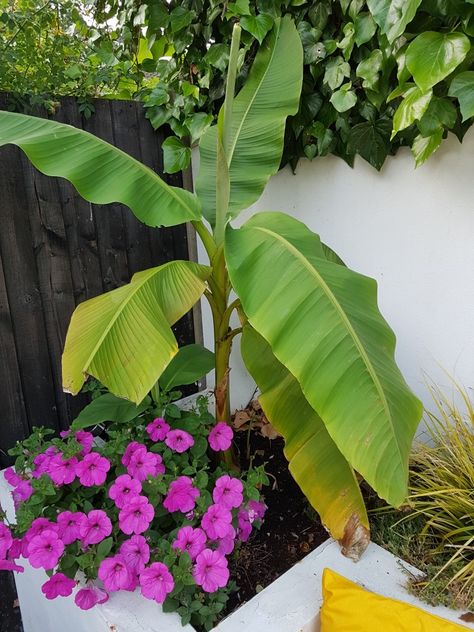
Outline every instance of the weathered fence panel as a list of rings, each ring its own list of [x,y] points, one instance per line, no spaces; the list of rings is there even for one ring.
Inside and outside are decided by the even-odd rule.
[[[66,180],[42,176],[28,161],[19,149],[9,146],[0,151],[0,466],[7,464],[6,452],[16,441],[25,437],[34,425],[44,425],[57,430],[66,428],[88,399],[83,395],[74,398],[62,392],[60,360],[70,316],[78,303],[128,282],[135,272],[177,258],[188,259],[186,227],[154,229],[142,225],[126,207],[118,204],[99,206],[84,201]],[[94,101],[95,112],[87,122],[80,114],[74,99],[65,98],[61,102],[54,119],[84,129],[112,143],[146,164],[157,172],[163,174],[161,147],[164,135],[154,131],[144,116],[142,105],[133,102],[101,100]],[[194,340],[192,315],[188,315],[176,325],[175,331],[180,345]],[[182,186],[181,175],[163,176],[171,185]],[[7,96],[0,94],[0,109],[5,109]]]

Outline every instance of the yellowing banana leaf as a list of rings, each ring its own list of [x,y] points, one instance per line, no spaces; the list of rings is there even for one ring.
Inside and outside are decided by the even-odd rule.
[[[155,172],[122,151],[89,133],[67,125],[48,120],[10,112],[0,112],[0,145],[13,144],[21,148],[35,166],[46,175],[66,178],[73,184],[82,197],[91,202],[99,204],[119,202],[128,206],[141,221],[150,226],[171,226],[201,218],[199,203],[196,197],[187,191],[167,185]]]
[[[250,323],[267,341],[277,359],[295,376],[309,404],[319,414],[335,444],[354,469],[362,474],[379,495],[394,505],[401,505],[407,494],[408,458],[413,435],[421,417],[422,405],[407,386],[394,360],[395,336],[378,310],[376,281],[326,259],[318,236],[298,221],[280,213],[258,213],[239,229],[226,228],[225,253],[231,280]]]
[[[139,404],[151,389],[178,350],[177,342],[170,327],[194,305],[205,289],[205,282],[211,272],[208,267],[185,261],[173,261],[164,265],[135,274],[129,284],[80,304],[73,314],[66,339],[62,365],[64,391],[78,394],[88,374],[97,377],[113,394]]]
[[[233,218],[243,209],[248,207],[259,198],[269,178],[278,170],[283,149],[285,123],[287,116],[297,113],[302,83],[303,57],[301,41],[294,24],[289,17],[275,20],[275,25],[258,52],[246,83],[234,100],[232,112],[232,128],[229,147],[225,148],[229,168],[230,188],[229,215]],[[200,142],[200,168],[196,183],[196,192],[202,204],[204,217],[214,226],[216,210],[217,136],[217,125],[207,130]]]
[[[329,435],[322,420],[307,402],[296,379],[275,357],[266,341],[247,324],[243,329],[241,352],[247,368],[255,380],[261,392],[259,401],[268,419],[285,440],[285,455],[288,460],[291,473],[311,504],[319,513],[322,521],[333,537],[342,543],[344,553],[350,557],[358,559],[369,543],[369,525],[364,503],[354,472]]]

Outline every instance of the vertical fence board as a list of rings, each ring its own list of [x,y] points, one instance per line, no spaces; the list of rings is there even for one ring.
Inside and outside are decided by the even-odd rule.
[[[185,226],[156,230],[142,225],[128,209],[119,204],[99,206],[85,202],[67,181],[59,178],[47,178],[31,166],[25,156],[15,147],[0,148],[0,344],[0,405],[2,412],[0,431],[0,467],[7,465],[6,450],[29,433],[34,425],[46,425],[58,431],[67,427],[88,400],[86,395],[72,397],[63,393],[61,385],[61,355],[71,314],[78,303],[128,282],[135,272],[177,258],[188,259],[187,236]],[[94,102],[95,112],[87,122],[83,119],[73,98],[64,98],[54,119],[84,129],[115,145],[146,164],[175,186],[182,186],[181,174],[163,175],[161,143],[165,136],[154,131],[144,115],[142,105],[132,102],[98,100]],[[193,320],[189,314],[173,327],[180,345],[194,341]],[[0,109],[6,108],[7,97],[0,93]]]
[[[1,153],[8,166],[0,168],[0,186],[2,202],[2,210],[0,238],[0,248],[17,352],[18,363],[22,378],[23,394],[29,425],[43,425],[54,428],[58,426],[58,419],[49,351],[46,340],[46,331],[40,292],[35,248],[28,215],[29,196],[27,191],[32,189],[32,184],[28,177],[20,151],[14,147],[6,147]]]
[[[7,450],[18,440],[26,436],[28,431],[28,422],[23,398],[21,381],[9,304],[3,270],[2,260],[0,256],[0,380],[2,396],[2,418],[3,422],[0,433],[0,465],[6,461]]]

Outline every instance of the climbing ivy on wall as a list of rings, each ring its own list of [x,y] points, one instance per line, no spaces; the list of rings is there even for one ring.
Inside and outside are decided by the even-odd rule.
[[[401,146],[410,146],[417,166],[423,163],[452,131],[461,141],[474,116],[474,2],[465,0],[241,0],[218,2],[211,0],[121,0],[80,2],[45,3],[70,8],[60,20],[64,47],[74,31],[76,54],[62,55],[65,62],[56,82],[56,94],[98,95],[143,100],[151,124],[156,128],[168,123],[175,135],[164,144],[166,169],[174,172],[189,165],[191,144],[197,141],[214,119],[222,103],[232,26],[237,19],[243,30],[238,82],[242,84],[258,49],[277,16],[290,13],[296,23],[304,48],[304,80],[299,112],[288,121],[283,162],[295,166],[300,157],[312,158],[333,153],[352,165],[357,153],[377,169]],[[5,89],[40,63],[42,53],[36,50],[37,62],[32,61],[28,71],[19,68],[31,37],[24,28],[7,47],[11,74],[0,71],[0,88]],[[5,7],[14,0],[0,0],[0,49],[5,46],[7,25]],[[49,84],[43,86],[36,75],[35,91],[44,97],[55,93],[54,78],[49,72]],[[27,5],[33,14],[35,2],[14,2],[18,5]],[[9,23],[10,35],[19,27]],[[75,29],[70,23],[73,10]],[[30,15],[30,23],[34,25],[36,18]]]

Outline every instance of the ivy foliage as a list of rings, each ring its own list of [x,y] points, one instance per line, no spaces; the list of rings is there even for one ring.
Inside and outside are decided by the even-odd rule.
[[[256,53],[277,16],[289,13],[294,19],[304,47],[304,81],[299,112],[288,121],[283,162],[295,167],[300,157],[313,158],[333,153],[352,165],[357,153],[377,169],[402,146],[410,146],[417,166],[423,163],[439,146],[450,130],[461,141],[474,116],[474,3],[470,0],[241,0],[218,2],[214,0],[112,0],[45,2],[46,7],[32,0],[0,0],[0,50],[7,61],[0,70],[0,88],[47,98],[51,95],[74,94],[83,98],[86,115],[89,95],[142,100],[153,128],[168,124],[176,135],[165,140],[165,168],[172,173],[189,165],[190,149],[215,118],[222,103],[233,22],[239,20],[243,29],[238,85],[242,85]],[[16,9],[13,13],[5,8],[13,4]]]

